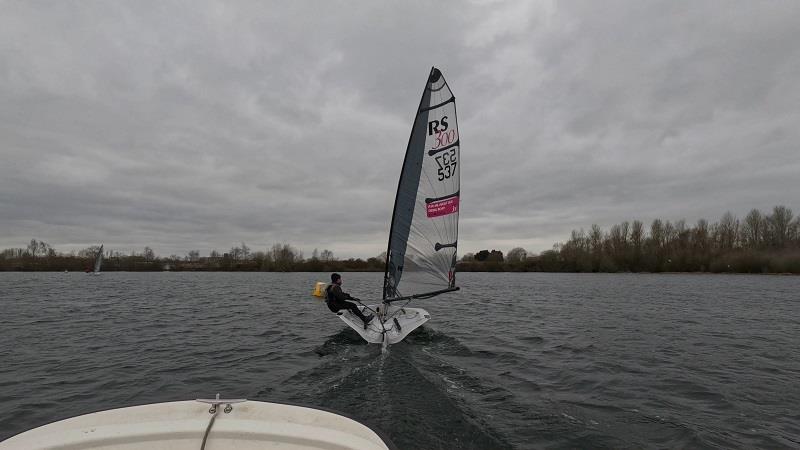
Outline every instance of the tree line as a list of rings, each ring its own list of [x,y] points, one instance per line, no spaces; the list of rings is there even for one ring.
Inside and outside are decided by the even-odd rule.
[[[683,219],[673,222],[656,218],[647,226],[638,220],[613,225],[607,232],[594,223],[588,230],[573,230],[569,239],[538,255],[531,255],[520,247],[512,249],[504,258],[502,252],[484,250],[475,254],[465,254],[458,268],[463,271],[532,271],[555,272],[681,272],[800,273],[800,217],[794,218],[791,208],[778,205],[768,215],[754,208],[741,220],[729,212],[725,213],[718,222],[710,223],[702,218],[689,227]]]
[[[458,263],[457,271],[617,272],[727,272],[750,273],[800,273],[800,217],[795,218],[791,209],[776,205],[771,212],[766,214],[754,208],[741,220],[728,211],[715,224],[702,219],[690,226],[683,220],[674,221],[655,219],[647,226],[639,220],[612,225],[607,231],[595,224],[588,229],[573,230],[569,239],[540,254],[533,254],[520,247],[512,249],[506,254],[498,250],[486,250],[465,254]],[[104,256],[103,270],[139,271],[305,271],[314,272],[337,271],[384,271],[386,252],[374,257],[339,259],[329,250],[314,250],[309,258],[290,244],[276,244],[263,251],[254,251],[244,243],[223,253],[213,249],[207,257],[201,257],[199,250],[191,250],[184,256],[157,257],[151,247],[128,254],[106,249]],[[26,247],[5,249],[0,254],[0,271],[26,270],[51,271],[81,271],[91,267],[100,246],[92,246],[76,252],[60,253],[44,241],[32,239]]]
[[[158,257],[150,246],[146,247],[140,252],[134,251],[127,254],[112,250],[104,250],[102,271],[286,271],[307,271],[311,272],[326,271],[384,271],[385,254],[365,259],[357,258],[339,259],[329,250],[314,250],[310,258],[304,258],[302,252],[289,244],[275,244],[265,251],[253,251],[244,242],[239,246],[234,246],[227,252],[211,251],[209,256],[201,257],[199,250],[190,250],[185,256],[173,255],[166,257]],[[91,246],[81,250],[67,253],[58,252],[46,242],[32,239],[26,247],[5,249],[0,252],[0,271],[84,271],[93,268],[95,258],[100,250],[100,246]]]

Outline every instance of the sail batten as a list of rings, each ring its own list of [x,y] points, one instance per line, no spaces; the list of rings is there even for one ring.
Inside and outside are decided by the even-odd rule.
[[[408,144],[396,196],[388,244],[383,300],[427,295],[431,292],[448,292],[455,289],[455,269],[458,234],[458,219],[460,203],[460,143],[455,110],[455,97],[438,69],[432,68],[418,107]]]
[[[429,156],[432,156],[436,154],[450,149],[451,148],[460,146],[460,141],[456,141],[456,142],[445,147],[437,149],[433,149],[428,151]]]
[[[455,101],[455,97],[453,95],[451,98],[445,101],[425,108],[420,111],[421,112],[426,112],[435,109],[439,108],[448,104]]]

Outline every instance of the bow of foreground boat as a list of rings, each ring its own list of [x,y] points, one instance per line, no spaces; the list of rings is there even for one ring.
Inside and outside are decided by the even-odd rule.
[[[364,424],[335,413],[308,407],[255,401],[214,399],[208,400],[168,402],[115,409],[78,416],[39,427],[20,434],[0,443],[0,450],[75,449],[81,448],[125,450],[135,449],[206,450],[236,448],[241,450],[270,449],[328,449],[389,450],[395,447]]]

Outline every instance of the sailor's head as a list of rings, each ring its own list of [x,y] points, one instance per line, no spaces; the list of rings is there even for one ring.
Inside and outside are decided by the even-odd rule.
[[[331,280],[333,284],[341,285],[341,275],[337,273],[332,273],[331,276]]]

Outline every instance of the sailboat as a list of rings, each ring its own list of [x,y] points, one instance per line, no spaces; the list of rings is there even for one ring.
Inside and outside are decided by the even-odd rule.
[[[103,260],[103,246],[102,243],[95,257],[95,261],[94,265],[93,274],[98,275],[99,275]]]
[[[94,264],[93,268],[87,266],[84,271],[85,273],[90,274],[99,275],[103,260],[103,246],[102,243],[99,249],[95,254]]]
[[[430,319],[430,315],[425,309],[406,306],[411,300],[428,298],[458,290],[455,276],[460,196],[460,137],[457,124],[455,98],[440,70],[432,66],[414,120],[397,189],[389,236],[381,304],[361,306],[364,312],[376,315],[366,328],[361,320],[349,311],[339,313],[340,318],[362,336],[367,342],[388,345],[402,341],[407,335]]]

